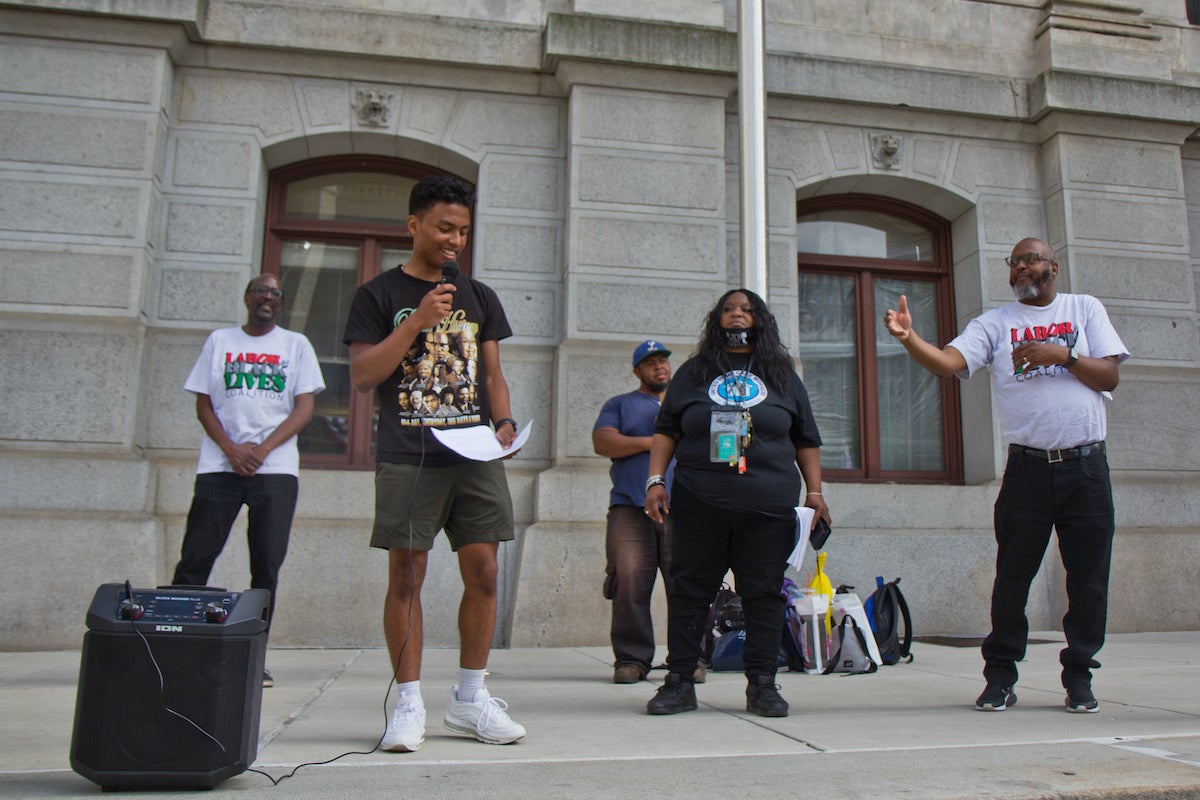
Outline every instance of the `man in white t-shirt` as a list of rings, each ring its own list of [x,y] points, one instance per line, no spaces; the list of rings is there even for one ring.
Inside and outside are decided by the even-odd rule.
[[[273,614],[278,576],[285,557],[298,491],[299,456],[296,435],[312,418],[315,397],[325,386],[314,349],[306,337],[276,325],[285,300],[277,277],[263,274],[250,281],[243,296],[250,320],[244,325],[211,332],[183,388],[196,395],[196,414],[204,430],[191,509],[172,584],[204,586],[243,504],[248,508],[248,539],[252,588],[265,588],[271,593],[269,614]],[[269,672],[264,671],[263,686],[274,683]]]
[[[1004,439],[1010,443],[1002,486],[993,511],[998,556],[991,605],[992,630],[982,646],[987,686],[975,703],[979,711],[1002,711],[1015,702],[1016,663],[1024,658],[1029,628],[1024,606],[1054,528],[1066,574],[1068,609],[1062,623],[1067,645],[1060,653],[1067,711],[1081,713],[1099,711],[1091,686],[1091,670],[1101,666],[1094,658],[1104,643],[1111,550],[1115,524],[1105,442],[1107,421],[1105,404],[1119,380],[1118,365],[1130,356],[1101,303],[1095,297],[1055,292],[1058,264],[1048,244],[1031,237],[1018,243],[1006,261],[1016,301],[978,316],[943,349],[924,341],[914,331],[904,295],[897,310],[888,309],[883,322],[916,362],[938,376],[966,379],[985,366],[990,369],[996,410]]]

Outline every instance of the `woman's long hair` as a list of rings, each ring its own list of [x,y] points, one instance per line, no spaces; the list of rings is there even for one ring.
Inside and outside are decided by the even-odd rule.
[[[748,298],[754,319],[753,370],[762,377],[769,387],[781,392],[787,391],[794,371],[793,361],[786,347],[781,340],[776,319],[760,296],[746,288],[736,288],[728,291],[721,296],[707,316],[695,354],[697,384],[703,384],[725,373],[731,366],[720,324],[722,309],[729,297],[736,293],[742,293]]]

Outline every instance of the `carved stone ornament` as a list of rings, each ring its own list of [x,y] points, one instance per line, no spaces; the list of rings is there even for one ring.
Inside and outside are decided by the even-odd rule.
[[[879,168],[892,170],[900,168],[902,147],[903,143],[901,137],[894,134],[876,134],[871,136],[872,155],[875,166]]]
[[[359,123],[366,127],[385,128],[389,126],[389,119],[391,112],[391,105],[395,96],[395,94],[371,91],[358,91],[357,96],[356,109]]]

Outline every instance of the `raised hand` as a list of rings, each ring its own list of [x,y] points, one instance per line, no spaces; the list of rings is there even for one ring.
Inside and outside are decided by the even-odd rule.
[[[912,318],[908,308],[906,295],[901,295],[899,299],[899,310],[887,309],[883,321],[889,333],[902,341],[908,338],[912,331]]]

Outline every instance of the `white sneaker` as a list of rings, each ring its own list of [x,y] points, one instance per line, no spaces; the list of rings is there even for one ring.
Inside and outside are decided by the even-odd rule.
[[[426,716],[426,711],[423,705],[403,702],[403,697],[397,704],[380,745],[380,749],[393,752],[415,752],[420,748],[424,740]]]
[[[454,731],[474,736],[479,741],[491,744],[509,744],[517,741],[527,735],[524,727],[512,721],[506,712],[508,706],[505,701],[491,696],[486,689],[479,689],[475,702],[465,702],[458,699],[458,685],[452,687],[451,702],[444,715],[444,725]]]

